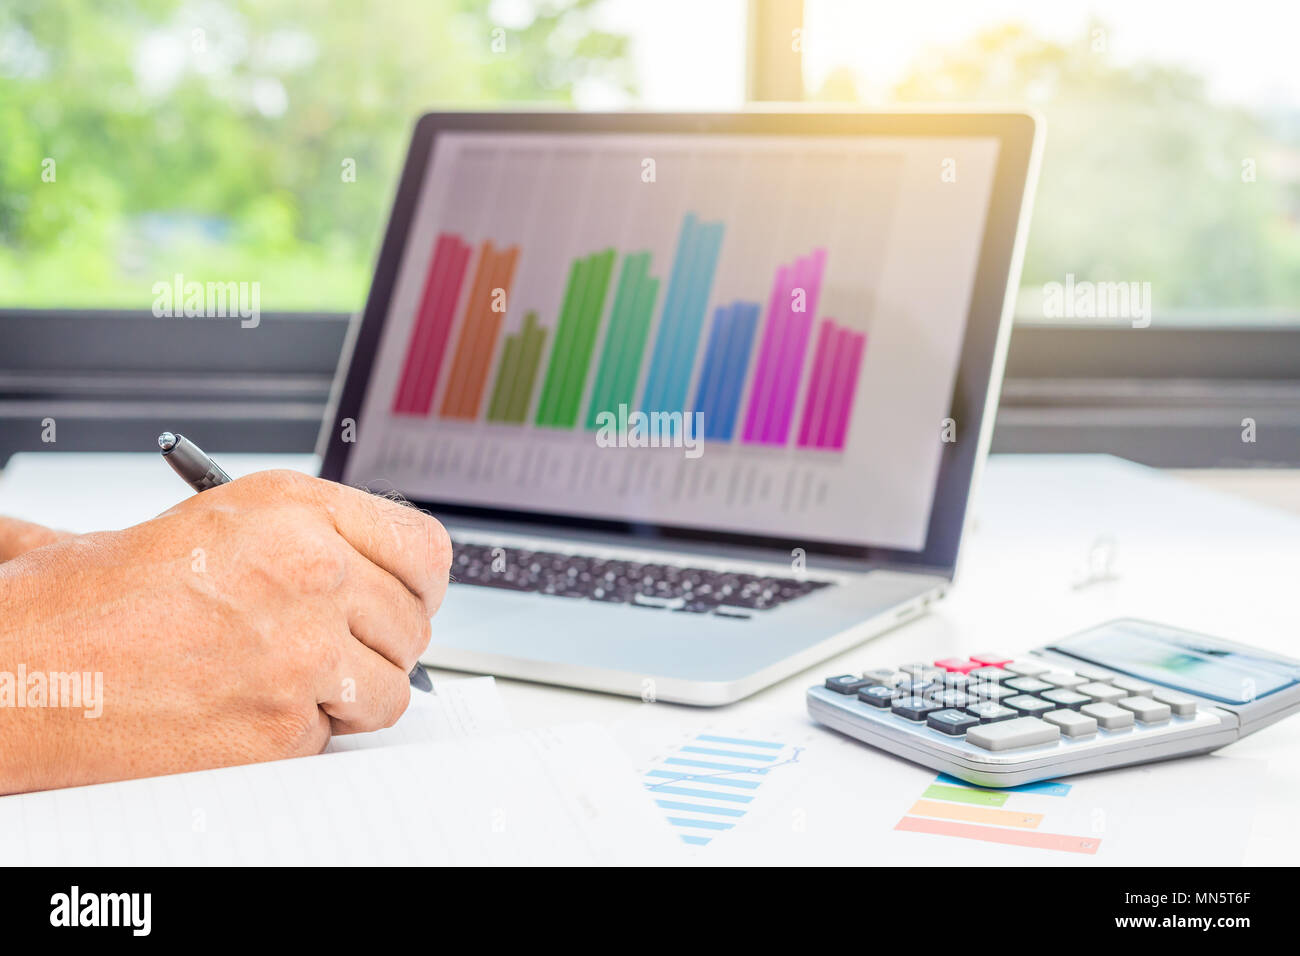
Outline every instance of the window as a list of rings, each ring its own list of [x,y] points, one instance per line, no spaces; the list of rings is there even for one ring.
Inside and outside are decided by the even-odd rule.
[[[1203,3],[1133,3],[1128,0],[992,0],[976,4],[955,0],[932,0],[884,6],[840,0],[807,0],[802,40],[805,83],[808,99],[882,105],[939,102],[1034,105],[1047,117],[1046,149],[1017,312],[1023,319],[1114,320],[1101,302],[1078,316],[1070,298],[1053,294],[1081,283],[1133,283],[1136,294],[1146,293],[1161,324],[1300,322],[1300,73],[1294,67],[1293,41],[1300,30],[1300,6],[1257,0],[1242,0],[1226,10]]]

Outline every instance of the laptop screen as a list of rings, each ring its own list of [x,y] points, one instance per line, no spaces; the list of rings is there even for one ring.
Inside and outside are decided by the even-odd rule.
[[[924,548],[944,443],[961,437],[949,414],[998,158],[999,140],[992,136],[792,136],[731,134],[445,131],[436,135],[404,247],[343,477],[348,483],[389,483],[413,498],[527,514],[610,520],[798,540],[919,551]]]

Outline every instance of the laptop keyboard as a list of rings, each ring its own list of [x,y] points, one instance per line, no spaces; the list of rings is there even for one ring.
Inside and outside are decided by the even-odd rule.
[[[831,581],[791,577],[764,576],[666,564],[646,563],[543,551],[453,542],[452,579],[455,583],[630,605],[636,607],[746,619],[832,585]]]

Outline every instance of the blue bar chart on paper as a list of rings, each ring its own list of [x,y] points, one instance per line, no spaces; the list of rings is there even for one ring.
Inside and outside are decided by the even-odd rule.
[[[777,741],[702,732],[693,736],[657,759],[642,776],[643,786],[687,845],[703,846],[736,827],[755,810],[768,782],[797,763],[804,748]]]

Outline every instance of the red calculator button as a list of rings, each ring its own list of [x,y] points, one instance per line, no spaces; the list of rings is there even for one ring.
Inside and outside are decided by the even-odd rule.
[[[1015,658],[1010,656],[993,652],[984,652],[971,655],[970,659],[979,665],[984,666],[1002,667],[1006,664],[1012,662]]]
[[[966,674],[982,665],[979,662],[972,660],[965,660],[954,658],[948,658],[934,661],[935,666],[951,672]]]

